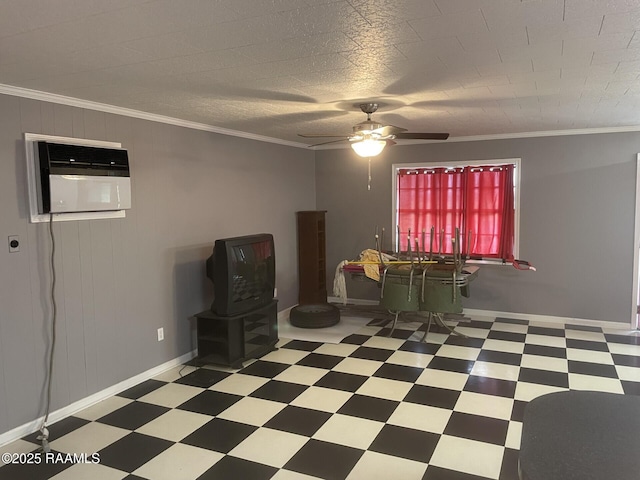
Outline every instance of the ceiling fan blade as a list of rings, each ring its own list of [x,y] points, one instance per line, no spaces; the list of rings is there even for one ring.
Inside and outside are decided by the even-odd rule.
[[[434,140],[444,140],[448,139],[449,135],[448,133],[413,133],[407,132],[405,133],[400,133],[395,135],[395,139],[413,139]]]
[[[309,145],[309,147],[312,147],[324,145],[347,141],[350,139],[347,137],[344,138],[339,140],[330,141],[316,144]]]
[[[306,138],[322,138],[341,137],[345,137],[345,135],[343,134],[334,134],[336,135],[328,134],[298,134],[298,136]]]
[[[382,136],[396,135],[401,133],[403,132],[407,132],[407,129],[390,125],[386,126],[384,126],[380,128],[373,130],[373,133],[376,133],[381,135]]]

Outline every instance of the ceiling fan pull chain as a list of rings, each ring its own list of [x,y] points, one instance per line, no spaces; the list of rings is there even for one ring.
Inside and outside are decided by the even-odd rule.
[[[368,189],[370,192],[371,186],[371,157],[368,157]]]

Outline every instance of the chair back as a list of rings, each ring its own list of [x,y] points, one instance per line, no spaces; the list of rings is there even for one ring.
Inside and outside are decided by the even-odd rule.
[[[379,305],[390,311],[420,311],[420,286],[415,282],[409,282],[409,275],[387,275],[383,283]]]
[[[461,301],[461,290],[456,281],[457,273],[456,265],[435,265],[422,276],[421,288],[420,310],[435,313],[462,313],[463,309]]]

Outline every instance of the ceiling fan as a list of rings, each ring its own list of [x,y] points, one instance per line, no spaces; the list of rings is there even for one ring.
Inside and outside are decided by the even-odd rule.
[[[339,139],[316,144],[309,146],[316,146],[347,141],[351,142],[351,146],[357,154],[363,157],[370,157],[378,155],[383,150],[386,145],[395,145],[395,139],[445,140],[449,137],[449,133],[412,133],[403,128],[390,125],[384,125],[371,119],[371,115],[376,112],[379,106],[377,103],[364,103],[359,105],[360,109],[367,115],[367,120],[359,123],[353,126],[353,133],[348,135],[316,134],[299,134],[299,136],[306,138],[327,138],[344,137]]]

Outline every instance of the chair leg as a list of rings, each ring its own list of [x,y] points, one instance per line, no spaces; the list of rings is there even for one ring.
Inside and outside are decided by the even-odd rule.
[[[426,340],[430,327],[432,323],[433,315],[431,312],[429,312],[428,319],[427,329],[426,329],[424,334],[420,341],[420,342],[424,342]]]
[[[447,325],[446,324],[443,319],[443,314],[439,313],[435,313],[437,314],[434,314],[436,323],[450,332],[450,334],[456,335],[461,337],[464,338],[469,338],[469,337],[451,328]]]
[[[401,311],[397,311],[396,313],[395,311],[395,317],[390,331],[387,337],[391,337],[392,334],[396,326],[400,312]],[[391,313],[393,313],[392,311]]]

